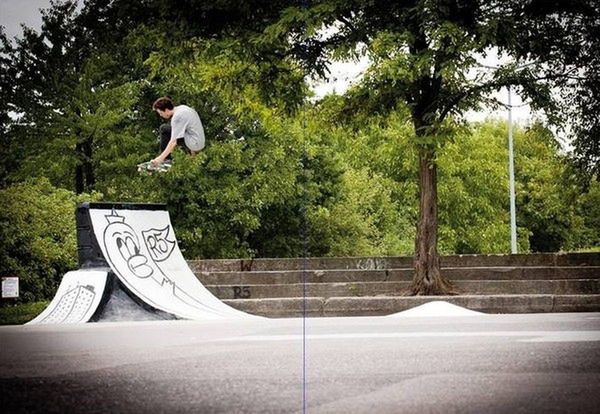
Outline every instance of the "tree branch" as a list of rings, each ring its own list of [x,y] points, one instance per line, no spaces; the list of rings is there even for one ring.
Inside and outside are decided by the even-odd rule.
[[[511,78],[509,79],[492,81],[481,84],[456,94],[442,110],[438,118],[438,122],[442,122],[448,114],[454,108],[463,100],[477,93],[485,91],[491,92],[492,91],[504,87],[529,84],[533,82],[537,82],[547,80],[573,79],[582,80],[586,78],[574,77],[570,73],[577,69],[572,69],[565,73],[543,76],[526,79],[517,79]]]

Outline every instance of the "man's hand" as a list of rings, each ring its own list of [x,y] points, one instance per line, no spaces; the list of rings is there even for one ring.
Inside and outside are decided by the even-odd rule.
[[[158,166],[165,161],[165,160],[177,145],[177,140],[175,139],[171,139],[167,146],[159,156],[152,160],[151,159],[151,163],[154,167]]]

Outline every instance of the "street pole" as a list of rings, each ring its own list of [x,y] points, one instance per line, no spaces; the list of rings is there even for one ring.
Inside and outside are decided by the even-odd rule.
[[[515,188],[514,169],[513,143],[512,122],[512,114],[511,91],[509,85],[508,90],[508,134],[509,156],[509,170],[510,204],[511,234],[511,254],[517,254],[516,217]]]

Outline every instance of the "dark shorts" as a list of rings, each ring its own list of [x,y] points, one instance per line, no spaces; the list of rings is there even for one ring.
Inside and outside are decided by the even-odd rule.
[[[171,124],[162,124],[159,129],[160,153],[162,153],[169,143],[171,139]],[[184,138],[177,138],[177,145],[182,147],[187,153],[191,152],[185,144]],[[166,159],[170,160],[172,158],[170,153]]]

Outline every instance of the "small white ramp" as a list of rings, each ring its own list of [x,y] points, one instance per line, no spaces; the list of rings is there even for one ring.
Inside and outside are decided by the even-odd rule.
[[[484,313],[478,312],[443,301],[430,301],[430,302],[417,306],[407,310],[388,315],[386,317],[440,317],[463,316],[470,316],[485,315]]]
[[[45,310],[28,324],[71,324],[88,322],[92,317],[100,305],[105,289],[108,275],[108,271],[88,270],[78,270],[69,272],[65,274],[53,299]]]
[[[114,205],[99,203],[89,203],[90,218],[97,243],[110,267],[127,289],[144,302],[154,308],[186,319],[259,318],[237,310],[223,303],[202,285],[188,266],[179,248],[170,219],[169,214],[163,207],[155,205],[131,204]]]

